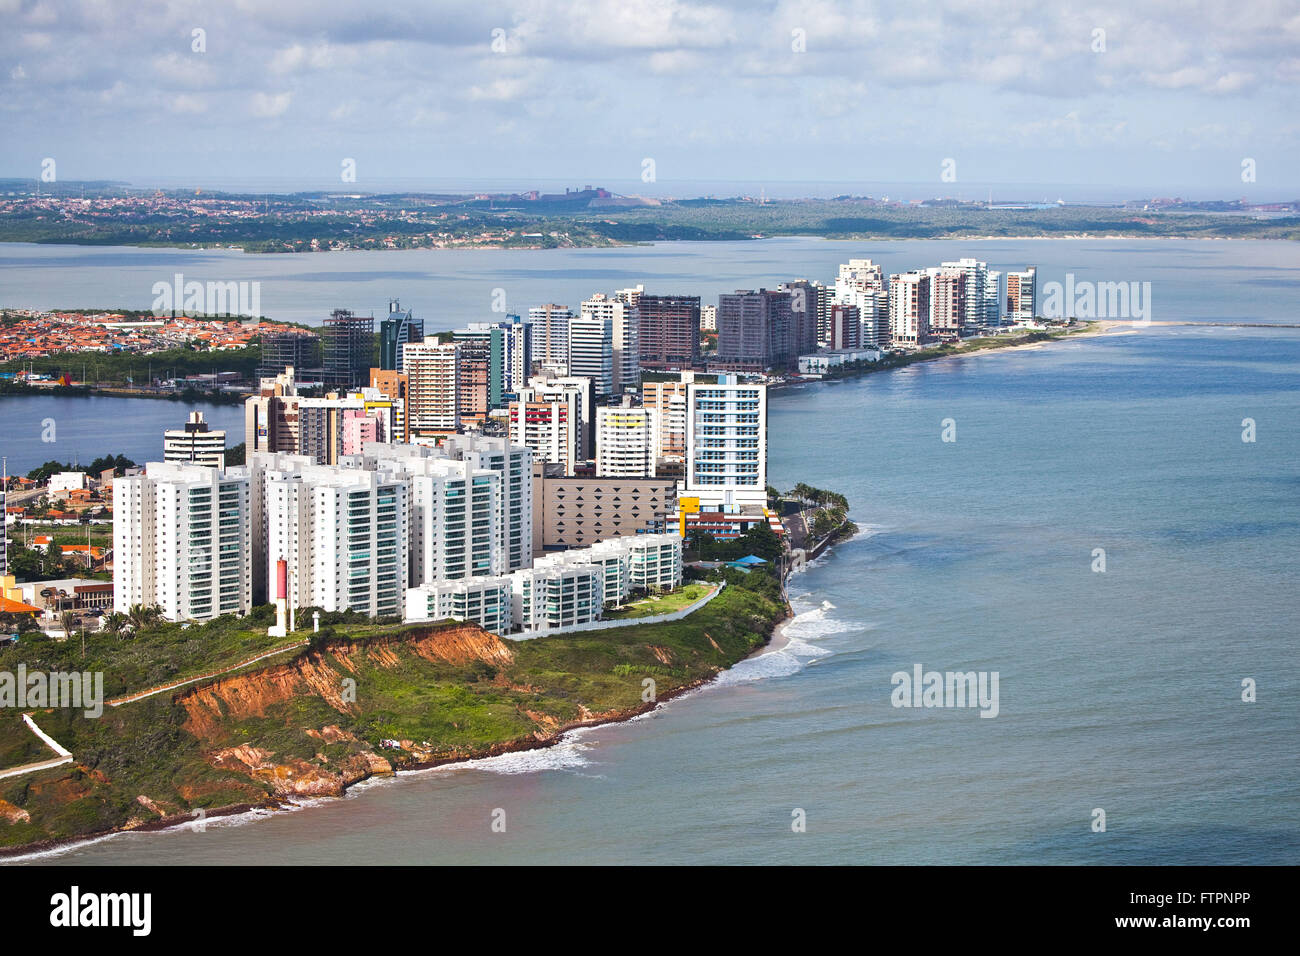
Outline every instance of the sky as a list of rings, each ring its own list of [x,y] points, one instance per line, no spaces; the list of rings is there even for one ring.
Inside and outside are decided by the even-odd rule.
[[[1300,0],[1063,3],[998,0],[886,3],[816,0],[768,3],[602,0],[447,3],[343,0],[0,0],[0,177],[35,178],[51,158],[60,180],[114,179],[149,185],[327,188],[358,192],[455,184],[463,189],[593,184],[639,195],[736,195],[735,183],[779,194],[840,192],[877,195],[902,182],[933,196],[1014,198],[1019,184],[1041,185],[1043,199],[1060,183],[1126,198],[1159,195],[1272,200],[1300,198]]]

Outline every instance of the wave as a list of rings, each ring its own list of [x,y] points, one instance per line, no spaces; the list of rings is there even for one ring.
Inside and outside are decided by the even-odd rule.
[[[529,750],[512,752],[490,757],[478,758],[412,771],[399,771],[399,777],[470,770],[476,770],[501,774],[521,774],[552,770],[574,770],[592,764],[586,754],[592,747],[582,740],[585,731],[596,728],[579,728],[567,733],[555,745]]]

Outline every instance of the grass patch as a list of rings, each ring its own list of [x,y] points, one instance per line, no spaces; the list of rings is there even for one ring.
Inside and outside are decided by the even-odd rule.
[[[697,582],[686,584],[671,591],[652,595],[624,605],[621,609],[606,611],[602,617],[606,620],[621,620],[655,616],[679,611],[684,609],[707,595],[713,586]]]

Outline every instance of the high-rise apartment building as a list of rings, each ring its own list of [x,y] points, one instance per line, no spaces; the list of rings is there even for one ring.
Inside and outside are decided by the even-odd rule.
[[[929,323],[930,331],[938,333],[959,333],[968,321],[968,305],[967,273],[964,269],[944,266],[925,270],[930,280],[930,302]]]
[[[849,304],[833,304],[830,309],[830,315],[826,324],[826,336],[824,343],[826,347],[835,350],[859,348],[862,325],[858,306]]]
[[[858,309],[860,326],[858,343],[862,347],[887,347],[890,340],[889,309],[889,286],[881,266],[869,259],[852,259],[840,266],[834,289],[834,302],[854,306]]]
[[[491,396],[495,392],[499,401],[501,376],[501,352],[493,349],[492,336],[486,335],[456,340],[458,365],[457,376],[457,403],[459,420],[462,425],[470,427],[480,427],[486,419],[491,407]]]
[[[818,346],[821,334],[825,332],[829,321],[829,308],[833,301],[833,289],[819,282],[802,279],[779,285],[779,291],[788,291],[791,295],[792,335],[794,340],[793,347],[797,354],[806,354],[815,350]]]
[[[123,614],[136,605],[158,605],[167,621],[206,621],[224,614],[246,614],[252,606],[252,559],[250,478],[246,467],[223,469],[190,464],[152,462],[141,472],[118,478],[113,481],[114,609]]]
[[[655,443],[656,467],[662,462],[683,463],[686,450],[686,423],[687,413],[686,398],[687,386],[684,381],[646,381],[642,383],[642,405],[656,410],[657,432]]]
[[[700,315],[700,331],[717,331],[717,307],[714,305],[702,305]]]
[[[574,474],[579,457],[579,427],[580,423],[579,396],[576,392],[544,399],[537,397],[537,390],[529,387],[522,390],[518,399],[509,403],[508,432],[511,442],[531,448],[537,461],[561,465],[568,476]]]
[[[362,385],[368,378],[368,371],[372,364],[372,355],[374,336],[374,317],[360,317],[348,310],[336,309],[325,319],[321,330],[322,380],[328,385],[350,388]]]
[[[595,441],[595,389],[590,378],[574,376],[551,376],[541,375],[530,378],[525,388],[519,392],[520,401],[532,403],[546,403],[559,402],[565,404],[570,410],[566,417],[574,421],[575,443],[573,455],[575,463],[586,461],[594,457]],[[529,444],[512,437],[516,444]]]
[[[437,455],[471,464],[474,468],[491,470],[501,476],[502,492],[500,496],[502,517],[499,524],[506,560],[503,570],[512,571],[529,566],[532,561],[532,449],[514,444],[507,438],[468,433],[448,437],[437,449]]]
[[[569,324],[569,346],[568,369],[571,376],[587,378],[591,381],[597,398],[607,397],[614,393],[615,383],[614,329],[612,311],[622,311],[624,305],[603,299],[592,303],[592,308],[588,311],[588,303],[584,301],[582,313],[572,318]]]
[[[581,303],[579,317],[570,323],[570,375],[590,375],[595,355],[579,363],[577,348],[578,323],[584,320],[607,323],[611,342],[610,347],[611,384],[609,394],[620,394],[639,383],[640,355],[639,317],[637,307],[642,297],[642,287],[629,290],[622,290],[612,298],[600,293]]]
[[[296,453],[310,458],[318,464],[327,465],[337,464],[343,456],[359,453],[366,441],[394,441],[399,433],[397,425],[398,409],[395,402],[378,390],[367,387],[344,394],[331,393],[321,398],[299,398],[299,440]]]
[[[393,433],[393,441],[405,442],[409,440],[409,427],[407,413],[408,376],[403,372],[371,368],[369,387],[390,401],[394,410]]]
[[[533,361],[538,364],[567,367],[570,359],[569,338],[569,328],[573,313],[567,306],[549,304],[530,308],[529,321],[533,329]]]
[[[386,459],[380,456],[379,464],[395,466],[409,479],[411,492],[410,579],[412,587],[433,582],[504,573],[507,569],[507,554],[504,547],[505,536],[500,526],[504,513],[501,475],[489,469],[476,468],[470,463],[435,457],[407,456]]]
[[[984,311],[985,323],[992,326],[998,326],[1002,325],[1001,312],[1001,305],[1002,301],[1001,290],[1002,275],[1000,271],[989,270],[986,274],[984,294]]]
[[[380,369],[386,371],[404,371],[402,348],[405,344],[422,342],[424,338],[424,321],[413,317],[410,310],[402,310],[398,300],[392,299],[389,303],[388,315],[380,322]]]
[[[453,343],[438,343],[431,339],[422,343],[404,345],[404,364],[408,382],[407,414],[410,434],[415,435],[453,434],[458,430],[460,423],[459,380],[461,369],[458,344]]]
[[[965,308],[964,325],[971,328],[997,325],[1000,312],[1000,299],[998,293],[1000,273],[990,271],[985,262],[972,258],[963,258],[941,263],[941,269],[962,271],[965,275]]]
[[[718,313],[718,339],[716,365],[727,369],[757,371],[772,367],[787,368],[797,366],[797,355],[791,292],[760,290],[756,292],[743,290],[719,296]]]
[[[600,293],[582,303],[582,311],[606,316],[610,319],[613,338],[612,349],[613,393],[620,395],[640,384],[640,322],[638,308],[644,296],[644,287],[639,285],[633,288],[617,290],[612,300]]]
[[[216,468],[225,468],[226,432],[222,430],[212,430],[204,419],[202,412],[192,411],[182,429],[169,429],[164,431],[164,462],[194,463]]]
[[[895,346],[905,346],[912,347],[920,345],[929,334],[930,294],[930,277],[923,271],[914,270],[906,273],[895,273],[890,276],[889,308],[891,344]]]
[[[258,580],[273,581],[278,561],[286,561],[290,602],[297,607],[315,606],[327,611],[350,610],[373,617],[403,614],[407,582],[410,521],[409,480],[395,471],[308,464],[303,456],[258,455],[251,462],[257,504],[254,525],[262,528],[257,547],[257,561],[265,570]]]
[[[632,406],[626,399],[623,405],[597,408],[596,413],[596,473],[598,477],[654,477],[656,472],[656,439],[658,432],[658,412],[654,407]]]
[[[701,510],[730,506],[762,508],[766,503],[767,419],[767,387],[761,384],[742,384],[736,375],[719,375],[715,384],[709,384],[684,374],[687,385],[687,444],[685,477],[682,486],[682,495],[699,499]]]
[[[1008,272],[1006,277],[1007,287],[1006,306],[1008,319],[1012,322],[1032,322],[1037,315],[1036,282],[1036,266],[1028,266],[1024,271]]]
[[[494,323],[470,323],[466,328],[453,331],[454,341],[462,346],[463,354],[462,370],[466,368],[466,361],[472,361],[476,370],[469,384],[462,375],[462,387],[478,388],[479,367],[482,371],[484,393],[481,397],[476,392],[473,402],[476,407],[485,403],[485,411],[506,407],[507,396],[516,393],[525,385],[533,363],[533,326],[531,321],[522,321],[519,316],[509,316],[510,321]],[[466,417],[462,401],[462,418]]]
[[[444,523],[447,507],[460,488],[447,482],[466,481],[471,492],[489,502],[496,515],[489,521],[480,510],[466,512],[466,547],[482,545],[484,534],[492,539],[489,551],[467,550],[455,574],[469,568],[471,574],[504,573],[532,564],[532,451],[501,438],[489,437],[472,432],[450,437],[437,446],[379,444],[367,446],[361,458],[348,460],[353,467],[390,469],[408,475],[430,476],[430,496],[423,499],[432,510],[426,513],[416,509],[415,519],[425,549],[440,547],[435,537],[459,522]],[[436,561],[430,556],[424,565],[412,564],[413,579],[437,580],[446,573],[451,557]]]
[[[244,435],[246,456],[258,451],[297,454],[299,447],[299,404],[294,367],[289,367],[275,377],[261,380],[259,392],[245,400],[245,424]]]
[[[694,367],[699,360],[700,298],[687,296],[651,296],[642,294],[638,298],[635,308],[640,345],[640,366],[646,368],[664,368],[687,369]]]

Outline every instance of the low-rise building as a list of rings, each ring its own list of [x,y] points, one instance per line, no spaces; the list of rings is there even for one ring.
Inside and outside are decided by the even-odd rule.
[[[588,546],[604,539],[666,530],[676,509],[677,483],[673,478],[607,478],[555,475],[539,462],[533,468],[532,518],[533,554],[539,555],[546,551]]]
[[[799,372],[803,375],[824,375],[832,369],[845,364],[864,361],[871,362],[879,361],[883,353],[876,349],[845,349],[843,350],[825,350],[813,354],[800,356],[798,362]]]
[[[406,622],[430,621],[453,619],[473,623],[492,633],[505,634],[511,630],[513,624],[512,601],[512,578],[508,576],[489,576],[423,584],[406,591]]]

